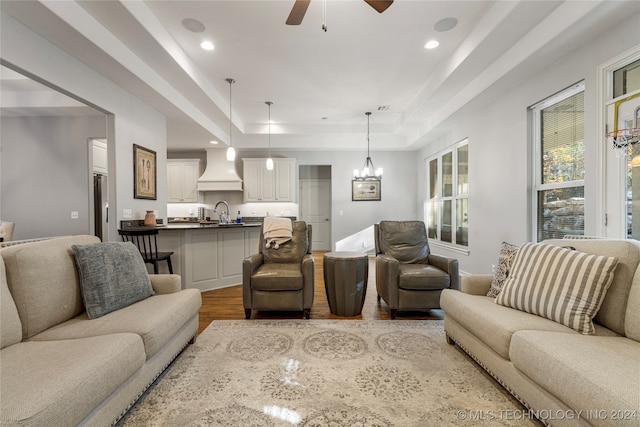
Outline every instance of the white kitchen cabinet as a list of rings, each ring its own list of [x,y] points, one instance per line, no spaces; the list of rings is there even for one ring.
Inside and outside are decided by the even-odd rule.
[[[167,202],[172,203],[198,203],[197,181],[200,174],[200,159],[167,159],[167,185],[168,193]]]
[[[243,163],[244,197],[244,202],[293,202],[295,193],[295,164],[296,160],[291,158],[274,158],[274,166],[273,170],[267,170],[266,165],[266,159],[260,159],[244,158]]]

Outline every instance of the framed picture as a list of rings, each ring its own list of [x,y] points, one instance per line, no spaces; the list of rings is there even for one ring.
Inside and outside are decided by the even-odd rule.
[[[375,180],[357,180],[353,179],[352,182],[352,201],[381,201],[381,181],[377,179]]]
[[[134,198],[139,199],[146,199],[157,200],[157,180],[156,157],[156,152],[134,144],[133,147],[134,173]]]

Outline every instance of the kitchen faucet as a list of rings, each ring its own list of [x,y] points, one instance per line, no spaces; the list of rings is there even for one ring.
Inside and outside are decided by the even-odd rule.
[[[220,212],[219,215],[219,223],[224,224],[230,223],[229,222],[229,218],[230,214],[229,205],[226,201],[219,201],[215,206],[214,208],[214,212],[216,212],[218,207],[220,204],[224,204],[226,207],[226,213],[224,212]]]

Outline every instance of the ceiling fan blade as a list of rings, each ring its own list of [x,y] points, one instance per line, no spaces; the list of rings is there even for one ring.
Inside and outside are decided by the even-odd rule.
[[[296,0],[288,17],[286,23],[288,25],[300,25],[303,19],[308,7],[310,3],[310,0]]]
[[[365,0],[367,4],[374,8],[377,12],[381,13],[385,11],[393,2],[393,0]]]

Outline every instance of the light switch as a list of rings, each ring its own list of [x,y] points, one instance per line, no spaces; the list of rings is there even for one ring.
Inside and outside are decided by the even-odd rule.
[[[132,213],[131,209],[123,209],[123,218],[126,219],[131,219],[132,217]]]

